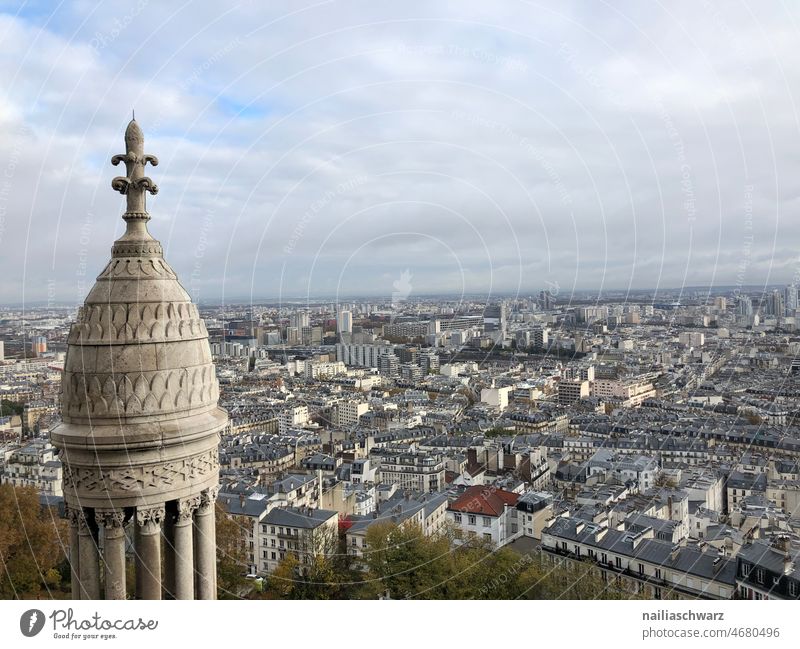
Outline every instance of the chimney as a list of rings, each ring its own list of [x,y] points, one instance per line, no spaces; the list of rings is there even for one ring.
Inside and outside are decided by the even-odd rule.
[[[788,553],[791,548],[791,544],[789,536],[784,534],[782,534],[775,537],[772,542],[772,546],[774,549],[784,553]]]

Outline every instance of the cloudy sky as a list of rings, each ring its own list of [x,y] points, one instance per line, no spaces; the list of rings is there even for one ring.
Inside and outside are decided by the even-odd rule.
[[[122,135],[133,108],[159,166],[149,172],[162,191],[148,201],[151,232],[164,243],[166,256],[194,297],[204,300],[360,294],[391,297],[397,281],[411,293],[530,293],[550,285],[569,290],[787,283],[800,271],[800,119],[798,115],[800,10],[791,0],[654,2],[403,1],[170,3],[132,2],[0,2],[0,301],[80,303],[123,228],[124,198],[112,191],[110,156],[124,150]]]

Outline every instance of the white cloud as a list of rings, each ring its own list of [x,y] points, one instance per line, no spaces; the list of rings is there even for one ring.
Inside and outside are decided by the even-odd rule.
[[[119,6],[73,4],[52,16],[43,11],[0,18],[0,77],[8,80],[0,106],[0,177],[13,162],[11,184],[0,197],[1,301],[44,299],[49,280],[65,302],[80,299],[79,255],[88,256],[89,278],[103,266],[120,223],[121,200],[110,190],[110,155],[119,152],[129,109],[135,107],[150,150],[162,160],[151,174],[163,190],[151,203],[151,229],[167,246],[169,262],[207,298],[362,292],[391,294],[391,282],[408,268],[417,292],[498,290],[531,293],[550,281],[581,288],[643,287],[735,282],[743,253],[745,187],[752,184],[757,232],[745,282],[789,281],[795,262],[790,242],[798,239],[798,119],[793,91],[799,79],[794,16],[780,3],[759,4],[756,18],[743,6],[687,2],[661,7],[632,2],[611,8],[580,2],[546,8],[511,1],[498,3],[308,3],[166,6],[159,2]]]

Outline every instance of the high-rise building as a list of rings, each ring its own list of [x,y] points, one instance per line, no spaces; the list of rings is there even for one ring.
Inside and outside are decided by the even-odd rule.
[[[770,294],[766,295],[763,302],[762,310],[765,315],[782,316],[785,314],[784,297],[783,291],[773,290]]]
[[[753,307],[751,298],[747,296],[739,296],[737,299],[737,311],[738,315],[745,316],[753,316]]]
[[[337,319],[337,333],[341,334],[344,333],[352,333],[352,312],[349,310],[345,310],[343,309],[338,312]]]
[[[45,336],[33,336],[31,339],[31,352],[34,357],[39,357],[47,352],[47,340]]]
[[[540,292],[539,302],[541,309],[546,311],[551,310],[555,308],[555,298],[549,290],[544,290]]]
[[[144,173],[146,163],[158,164],[156,157],[144,153],[142,131],[133,119],[125,132],[126,153],[112,157],[112,164],[125,163],[126,175],[113,178],[112,187],[127,196],[126,232],[113,244],[111,258],[84,302],[70,331],[62,379],[62,422],[50,432],[53,445],[59,448],[63,467],[63,494],[70,527],[69,554],[73,598],[97,600],[103,588],[106,599],[126,599],[126,545],[133,539],[137,599],[214,599],[216,595],[215,503],[219,480],[218,448],[221,430],[227,425],[227,414],[217,406],[219,390],[205,326],[194,304],[163,257],[162,245],[148,233],[145,192],[156,193],[157,187]]]
[[[399,373],[399,358],[392,352],[386,353],[379,356],[378,361],[378,365],[379,373],[384,376],[391,377],[389,378],[397,377]]]
[[[789,316],[793,316],[800,305],[798,298],[798,287],[793,283],[784,288],[784,299],[785,315]]]
[[[308,312],[304,311],[299,311],[290,315],[290,326],[296,328],[300,330],[304,327],[308,327],[310,323],[309,318]]]

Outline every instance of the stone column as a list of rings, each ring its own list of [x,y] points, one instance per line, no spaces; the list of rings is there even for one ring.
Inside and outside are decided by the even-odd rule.
[[[125,516],[124,511],[119,509],[98,509],[95,513],[99,524],[103,529],[103,555],[105,570],[105,598],[109,600],[126,599],[125,549],[126,539],[124,530]]]
[[[66,516],[69,522],[70,535],[69,546],[69,555],[71,582],[71,590],[72,599],[78,600],[81,599],[80,577],[79,559],[80,555],[79,544],[79,525],[80,511],[73,508],[67,508],[66,512]]]
[[[200,496],[177,500],[177,511],[173,528],[174,540],[174,577],[175,581],[174,594],[175,599],[184,600],[190,600],[194,598],[194,576],[193,529],[193,516],[195,511],[200,505]]]
[[[194,520],[196,575],[196,598],[202,600],[211,600],[216,599],[216,554],[215,505],[218,489],[214,488],[201,492],[200,505],[194,515]]]
[[[164,506],[157,506],[153,507],[141,507],[136,509],[135,542],[136,564],[136,597],[140,599],[155,600],[161,599],[161,532],[165,514]]]
[[[100,600],[99,556],[97,542],[97,530],[92,509],[83,509],[78,511],[78,520],[80,587],[80,598],[87,600]]]

